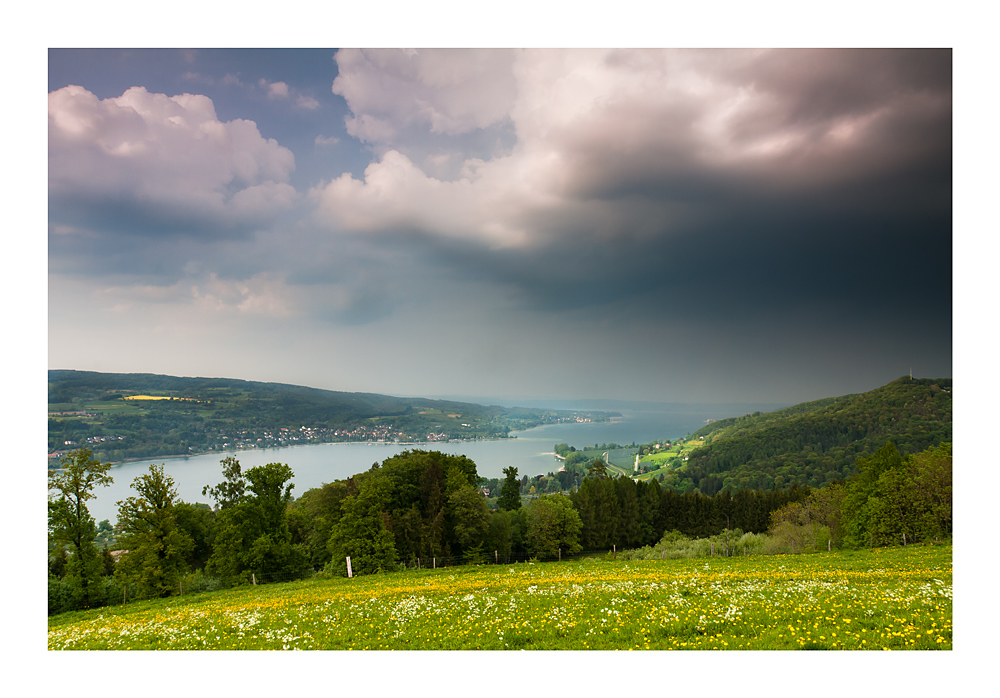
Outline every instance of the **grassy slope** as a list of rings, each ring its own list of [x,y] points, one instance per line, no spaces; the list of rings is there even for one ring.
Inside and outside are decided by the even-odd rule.
[[[784,556],[631,562],[601,560],[426,570],[346,579],[318,580],[235,589],[57,616],[49,620],[48,649],[803,649],[950,649],[952,645],[952,546],[940,545]]]

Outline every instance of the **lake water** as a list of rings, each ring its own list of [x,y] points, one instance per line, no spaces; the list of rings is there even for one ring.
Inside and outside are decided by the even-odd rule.
[[[776,405],[658,405],[633,409],[586,406],[581,403],[573,409],[603,409],[621,412],[622,417],[610,422],[552,424],[514,433],[516,438],[486,441],[415,444],[380,444],[350,443],[318,444],[271,449],[249,450],[184,457],[144,459],[111,467],[113,485],[95,490],[96,498],[87,504],[96,522],[107,519],[114,523],[117,517],[117,502],[135,494],[130,486],[135,478],[148,472],[150,464],[163,464],[165,473],[173,479],[180,499],[190,502],[212,502],[200,492],[205,485],[215,486],[223,479],[220,461],[229,454],[237,457],[244,469],[273,462],[287,463],[294,473],[292,496],[299,496],[309,489],[368,470],[371,466],[406,450],[419,449],[464,455],[475,461],[480,477],[502,478],[504,467],[517,466],[519,476],[545,474],[557,470],[559,465],[553,454],[554,444],[565,443],[580,448],[606,443],[641,444],[660,439],[672,440],[695,431],[709,420],[743,415],[757,410],[766,411],[777,409]]]

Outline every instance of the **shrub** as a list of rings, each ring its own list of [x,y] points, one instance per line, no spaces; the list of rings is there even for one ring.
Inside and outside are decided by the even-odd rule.
[[[186,575],[182,581],[183,594],[212,591],[223,588],[222,582],[219,578],[206,575],[201,568],[187,575]]]
[[[656,545],[621,552],[622,559],[629,560],[674,559],[708,557],[713,555],[724,556],[727,552],[731,556],[763,554],[769,538],[763,534],[745,533],[739,529],[732,529],[710,537],[693,539],[675,530],[667,532]]]

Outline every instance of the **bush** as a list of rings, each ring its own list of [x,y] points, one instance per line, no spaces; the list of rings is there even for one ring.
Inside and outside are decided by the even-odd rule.
[[[763,534],[745,533],[739,529],[731,529],[711,537],[692,539],[675,530],[667,532],[655,546],[647,546],[634,550],[623,551],[620,556],[625,560],[677,559],[685,558],[696,558],[727,555],[727,537],[729,556],[763,554],[769,538]]]
[[[78,602],[77,595],[73,587],[62,579],[50,574],[48,577],[48,615],[54,615],[76,609]]]
[[[50,574],[48,578],[48,615],[54,615],[75,610],[82,610],[86,608],[82,602],[82,597],[79,588],[64,578],[60,578]],[[97,579],[97,588],[92,595],[92,602],[88,608],[95,608],[119,604],[123,601],[123,590],[120,582],[110,575]]]
[[[831,536],[829,527],[816,523],[800,524],[784,521],[773,526],[764,549],[764,554],[788,554],[823,551],[827,550]]]
[[[207,575],[200,568],[184,577],[182,584],[183,594],[210,591],[214,591],[223,588],[222,582],[219,578]]]

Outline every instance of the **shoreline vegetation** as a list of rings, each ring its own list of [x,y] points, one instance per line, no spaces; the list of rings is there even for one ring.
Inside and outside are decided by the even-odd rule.
[[[223,451],[210,450],[191,453],[130,458],[119,461],[109,461],[112,467],[149,460],[159,461],[191,458],[212,455],[218,455],[222,458],[252,451],[267,451],[316,446],[363,445],[378,446],[401,447],[411,446],[416,447],[429,447],[443,443],[462,443],[482,441],[504,441],[510,439],[517,439],[516,434],[505,437],[486,437],[450,440],[446,442],[436,441],[410,441],[404,442],[368,441],[337,441],[289,444],[263,447],[248,447],[237,449],[230,449]],[[546,453],[542,455],[553,455],[559,457],[554,453]],[[60,468],[50,468],[57,472]]]

